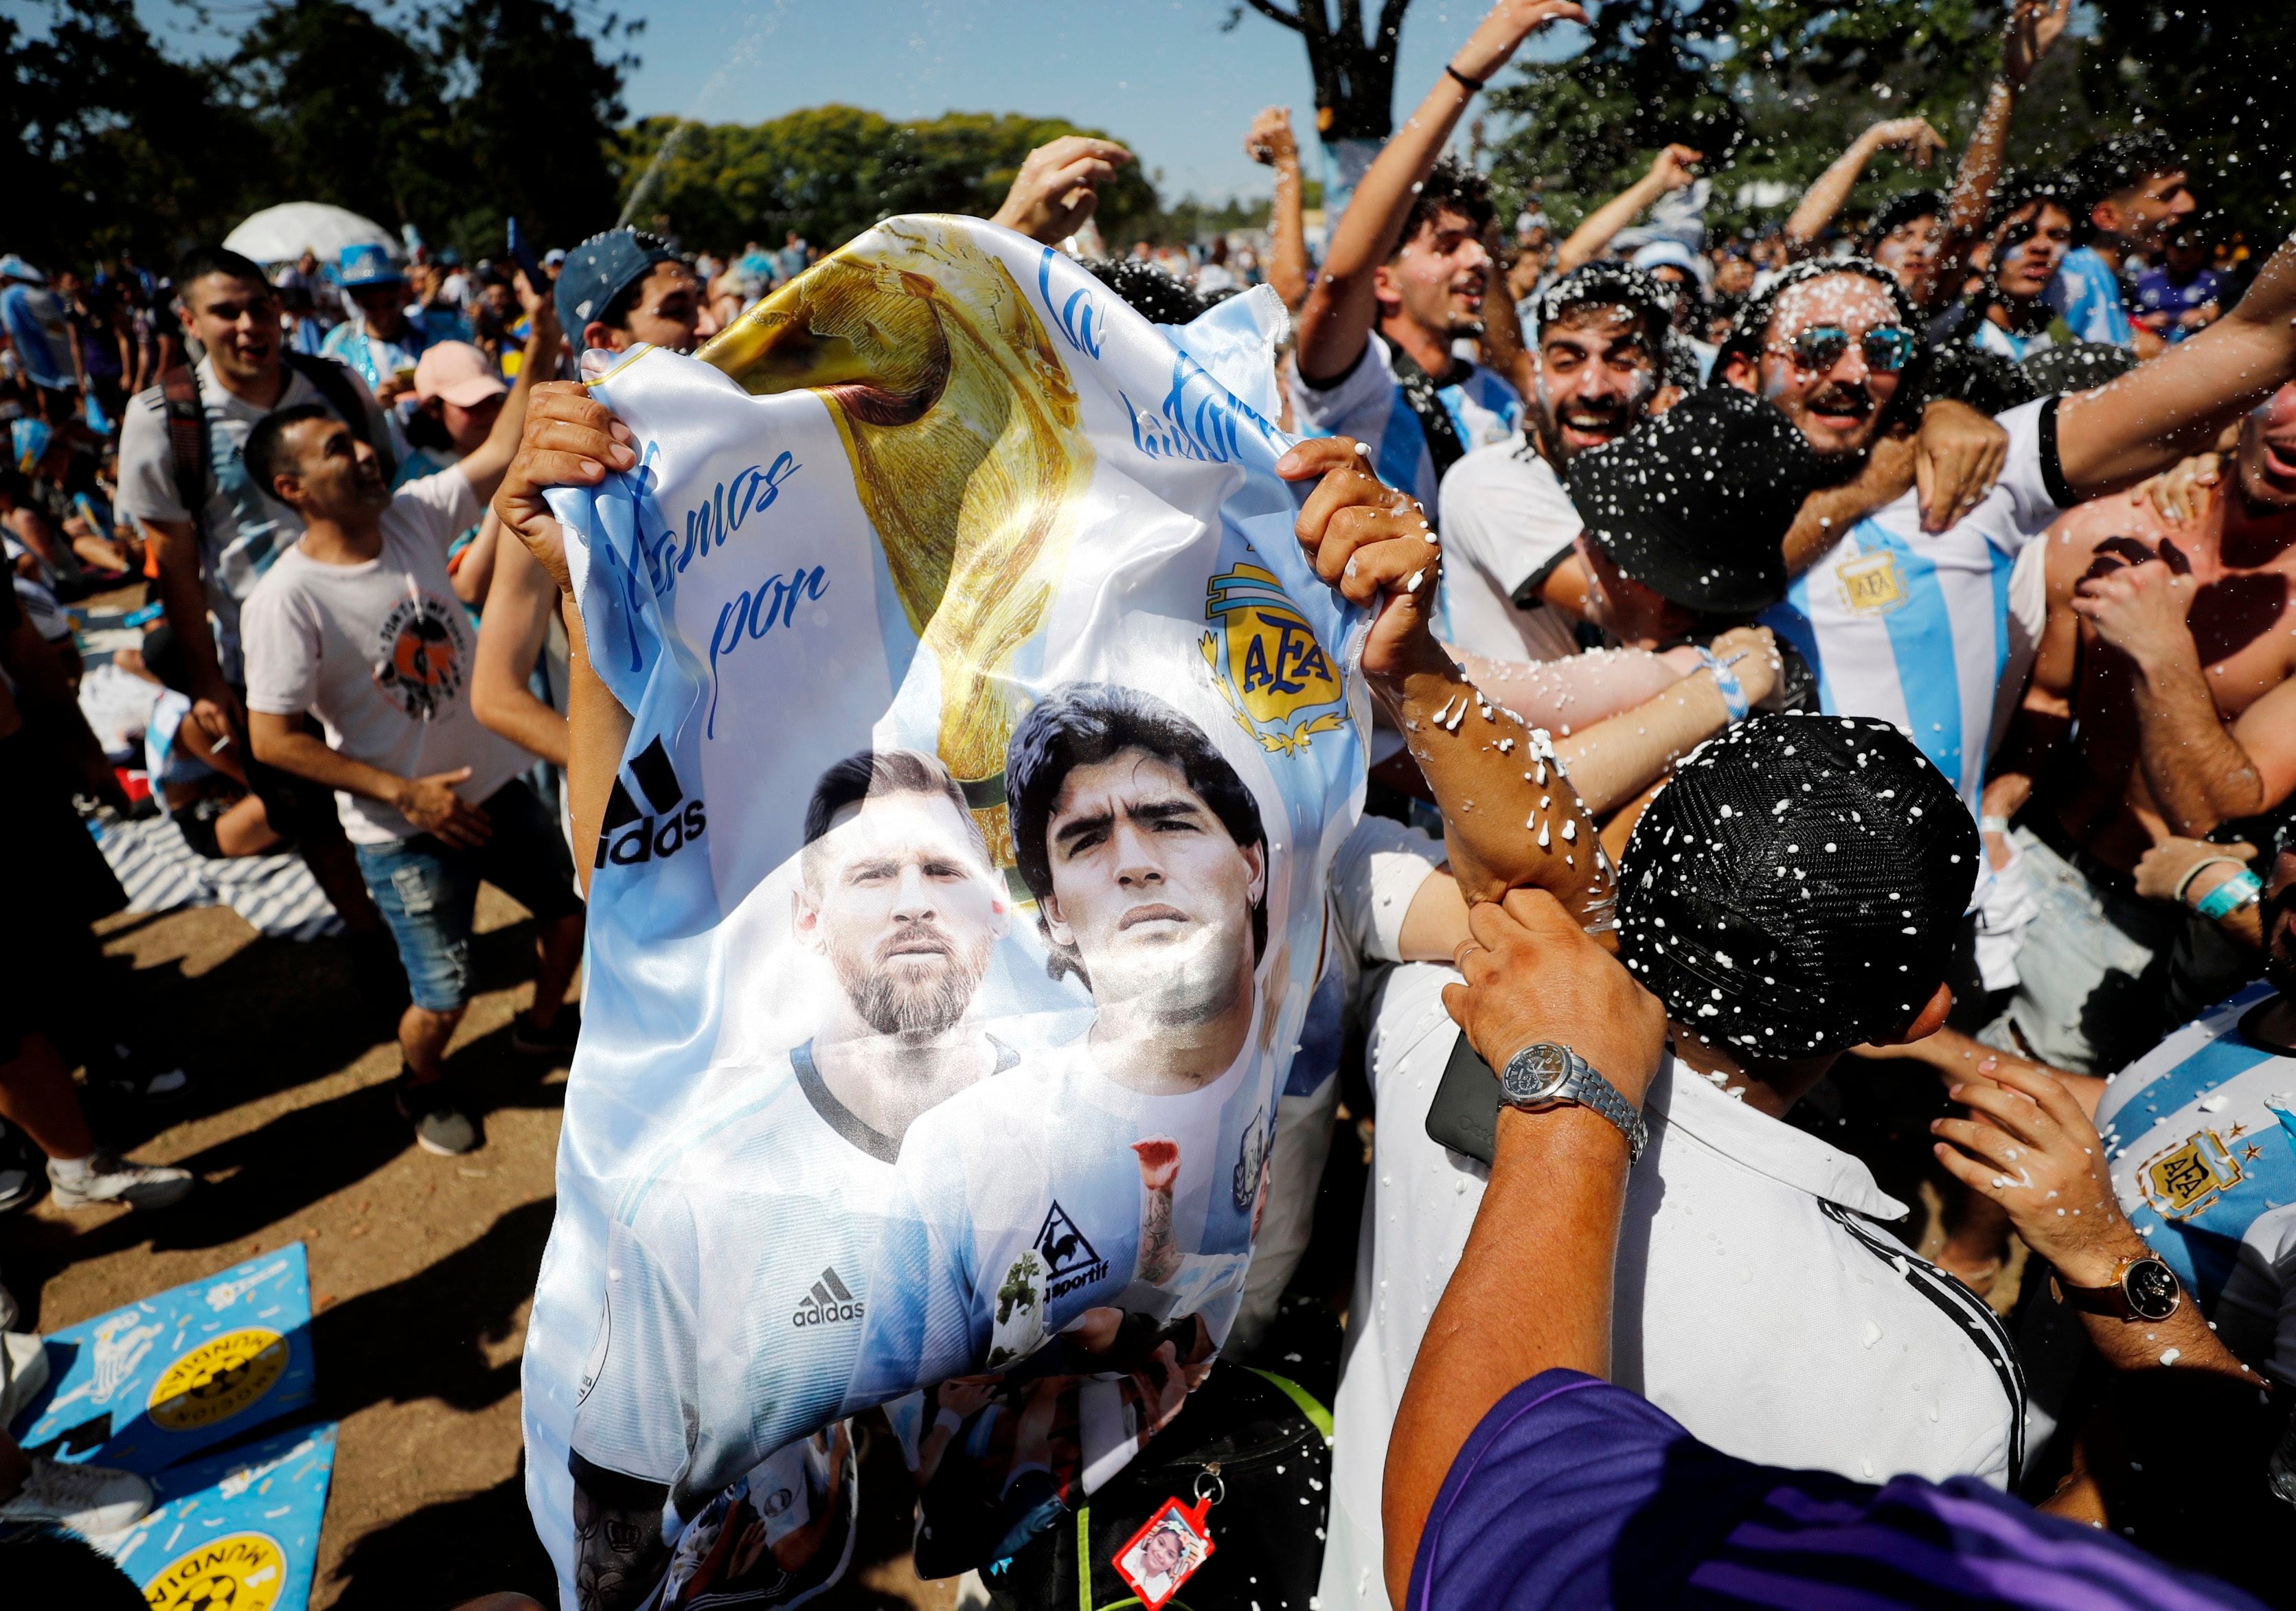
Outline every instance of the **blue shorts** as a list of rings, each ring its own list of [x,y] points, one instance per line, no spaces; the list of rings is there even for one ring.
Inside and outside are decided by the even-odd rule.
[[[506,784],[482,805],[492,829],[485,844],[474,850],[452,846],[428,834],[355,847],[366,886],[394,937],[415,1005],[437,1013],[463,1007],[470,992],[470,945],[479,884],[492,883],[545,923],[580,912],[571,859],[557,822],[522,779]]]

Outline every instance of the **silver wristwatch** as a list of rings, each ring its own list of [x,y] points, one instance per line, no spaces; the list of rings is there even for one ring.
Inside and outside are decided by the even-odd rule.
[[[1616,1124],[1628,1141],[1631,1160],[1638,1160],[1647,1141],[1647,1125],[1638,1110],[1606,1079],[1569,1047],[1553,1042],[1531,1043],[1512,1056],[1498,1076],[1501,1102],[1521,1109],[1537,1110],[1557,1102],[1575,1102],[1587,1107]]]

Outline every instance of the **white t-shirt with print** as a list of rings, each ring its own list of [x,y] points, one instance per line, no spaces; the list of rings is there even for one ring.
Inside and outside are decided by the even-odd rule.
[[[1495,659],[1548,661],[1569,658],[1579,650],[1570,621],[1537,598],[1538,585],[1570,553],[1583,522],[1554,469],[1525,434],[1478,448],[1456,463],[1441,480],[1443,568],[1436,621],[1439,637],[1462,650]]]
[[[382,550],[376,559],[350,566],[313,560],[299,544],[280,554],[245,603],[242,619],[250,710],[275,716],[316,715],[336,752],[401,777],[416,778],[470,766],[472,775],[455,790],[467,802],[479,805],[531,764],[526,752],[480,725],[471,708],[468,690],[475,634],[446,570],[446,552],[454,536],[480,518],[481,505],[459,468],[401,487],[381,517]],[[378,845],[420,831],[397,811],[377,801],[337,791],[345,832],[353,842]]]

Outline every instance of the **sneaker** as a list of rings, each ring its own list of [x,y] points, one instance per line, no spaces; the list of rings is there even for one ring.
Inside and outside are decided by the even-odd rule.
[[[165,1207],[180,1201],[193,1190],[196,1178],[185,1169],[138,1163],[105,1149],[93,1156],[77,1179],[68,1181],[53,1159],[47,1166],[52,1198],[59,1206],[71,1208],[120,1202],[138,1209]]]
[[[537,1027],[527,1012],[518,1014],[512,1026],[511,1044],[514,1051],[524,1054],[570,1056],[574,1052],[580,1028],[578,1007],[563,1006],[547,1028]]]
[[[37,1335],[11,1331],[0,1332],[0,1362],[4,1362],[4,1382],[0,1384],[0,1427],[4,1427],[37,1396],[49,1379],[50,1365],[41,1339]]]
[[[147,1516],[154,1501],[152,1488],[143,1478],[127,1472],[96,1466],[68,1464],[37,1455],[29,1458],[30,1471],[18,1494],[0,1505],[0,1522],[54,1524],[85,1535],[98,1536],[120,1532]]]
[[[441,1156],[459,1156],[473,1150],[480,1143],[476,1125],[456,1101],[449,1081],[442,1078],[417,1085],[402,1075],[394,1092],[398,1114],[412,1124],[417,1143],[426,1151]]]

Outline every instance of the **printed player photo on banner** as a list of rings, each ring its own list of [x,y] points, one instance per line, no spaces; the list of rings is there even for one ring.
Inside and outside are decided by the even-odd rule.
[[[742,1604],[790,1604],[849,1543],[849,1417],[882,1403],[920,1483],[937,1573],[998,1559],[1122,1467],[1200,1385],[1235,1319],[1268,1193],[1277,1112],[1324,959],[1325,871],[1359,812],[1365,699],[1351,666],[1364,623],[1310,568],[1296,538],[1269,356],[1283,315],[1268,294],[1240,296],[1185,328],[1150,325],[1070,259],[975,220],[910,217],[881,225],[756,307],[694,358],[641,348],[592,386],[637,439],[641,463],[594,492],[554,491],[593,667],[633,718],[593,879],[585,1031],[569,1086],[558,1208],[528,1352],[529,1492],[570,1604],[599,1608],[740,1591]]]

